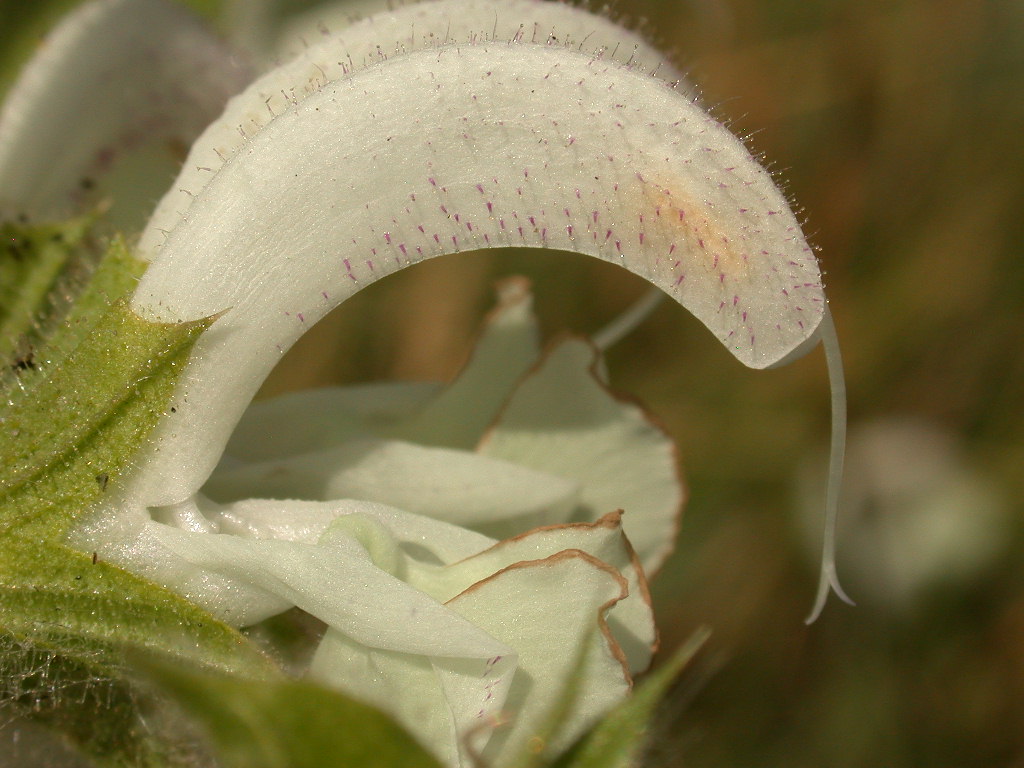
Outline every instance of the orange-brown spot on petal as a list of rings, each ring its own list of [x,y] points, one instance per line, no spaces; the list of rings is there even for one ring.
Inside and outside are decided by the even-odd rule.
[[[702,266],[715,277],[725,275],[731,278],[746,278],[748,271],[747,259],[735,240],[717,218],[712,207],[699,198],[690,194],[683,183],[667,183],[644,177],[641,181],[644,201],[641,215],[645,226],[661,228],[665,237],[671,242],[686,246],[684,253],[689,253],[693,264]]]

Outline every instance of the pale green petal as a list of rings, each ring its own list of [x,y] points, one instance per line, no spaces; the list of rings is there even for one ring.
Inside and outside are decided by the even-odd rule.
[[[499,303],[484,323],[483,330],[468,362],[457,378],[418,414],[395,428],[393,434],[409,441],[456,448],[473,449],[489,423],[493,421],[515,384],[536,361],[539,354],[539,331],[528,283],[522,279],[508,279],[498,286]]]
[[[86,524],[78,527],[69,539],[69,544],[82,551],[96,553],[98,559],[111,563],[173,591],[201,606],[231,626],[240,627],[250,625],[288,609],[293,605],[288,599],[265,589],[248,579],[239,579],[233,574],[225,574],[181,556],[165,544],[168,535],[185,537],[187,541],[198,541],[212,534],[179,531],[151,519],[145,511],[128,509],[120,506],[93,514]]]
[[[625,654],[630,672],[637,673],[645,670],[649,665],[657,637],[646,579],[638,561],[622,531],[620,514],[614,512],[593,523],[580,523],[539,528],[501,542],[462,561],[442,567],[410,562],[406,581],[442,601],[448,600],[491,575],[523,561],[540,560],[566,550],[582,551],[611,567],[625,579],[628,595],[612,607],[608,615],[608,622],[612,635]]]
[[[497,721],[516,673],[517,655],[512,653],[484,659],[468,658],[464,659],[416,656],[363,646],[332,627],[325,635],[311,665],[310,677],[377,706],[392,715],[445,764],[452,766],[469,766],[462,753],[463,734],[482,723],[486,726]],[[478,729],[479,736],[486,740],[491,728]]]
[[[156,534],[161,543],[178,556],[209,573],[261,588],[323,620],[330,627],[311,665],[310,676],[391,712],[427,746],[450,762],[458,749],[457,733],[465,732],[480,712],[493,719],[502,706],[516,666],[517,652],[450,609],[383,570],[375,559],[388,547],[389,530],[382,523],[362,515],[343,515],[335,519],[317,544],[247,539],[231,535],[194,534],[163,526]],[[396,551],[384,558],[393,565]]]
[[[327,388],[285,395],[253,403],[244,414],[225,450],[231,460],[259,461],[312,452],[349,441],[377,437],[390,437],[430,445],[472,449],[519,380],[539,356],[538,328],[527,281],[515,277],[501,282],[497,288],[499,303],[484,321],[482,332],[465,367],[449,387],[423,382],[394,382],[339,388]]]
[[[115,198],[115,213],[129,215],[133,202],[146,208],[143,217],[151,210],[148,202],[165,188],[167,175],[175,173],[189,144],[221,110],[229,95],[241,89],[250,78],[224,45],[179,5],[158,0],[100,0],[88,3],[69,15],[47,38],[9,94],[0,113],[0,211],[56,218],[76,213],[84,203],[110,191],[109,171],[116,166],[125,171],[125,158],[141,152],[145,156],[149,186]],[[142,226],[141,217],[132,226]]]
[[[567,519],[580,492],[576,482],[501,460],[463,451],[425,447],[395,440],[351,441],[335,448],[304,455],[222,469],[210,478],[203,490],[216,501],[225,502],[249,496],[282,499],[302,498],[311,500],[356,499],[375,501],[448,522],[480,527],[512,519],[525,521],[528,528],[537,520],[556,522]]]
[[[631,683],[621,653],[603,625],[606,611],[626,594],[627,584],[611,567],[580,551],[568,550],[542,560],[515,564],[468,589],[446,605],[518,652],[520,662],[504,707],[512,719],[510,724],[496,730],[482,755],[487,763],[501,768],[522,755],[533,737],[546,733],[547,721],[577,663],[581,649],[585,648],[585,671],[574,706],[550,747],[555,750],[564,749],[628,692]],[[486,713],[479,712],[467,722],[485,723]],[[469,740],[480,745],[486,735],[485,731]]]
[[[252,462],[302,454],[341,444],[348,440],[375,437],[418,412],[437,394],[441,385],[430,382],[388,382],[379,384],[325,388],[292,393],[252,403],[246,411],[231,437],[225,453],[232,458]]]
[[[328,629],[316,652],[309,671],[310,678],[355,697],[388,713],[415,736],[418,741],[446,765],[457,765],[458,738],[451,710],[446,701],[444,689],[430,658],[365,647],[338,630]],[[504,678],[506,687],[511,678],[507,673]]]
[[[192,536],[207,535],[212,530],[246,539],[275,539],[314,546],[338,517],[352,515],[371,518],[384,526],[410,559],[409,563],[446,564],[464,559],[495,545],[495,540],[464,528],[375,503],[354,501],[326,502],[249,499],[222,506],[200,499],[201,510],[192,504],[154,510],[163,522],[154,521],[147,512],[116,503],[91,515],[86,524],[78,526],[69,543],[81,551],[96,552],[98,557],[167,587],[193,600],[234,626],[249,626],[291,607],[295,602],[279,590],[265,588],[242,572],[221,570],[207,559],[201,562],[178,553],[175,528],[184,528]],[[210,540],[220,544],[228,537],[218,536]],[[225,559],[232,550],[225,550]]]
[[[580,648],[586,646],[586,671],[578,699],[553,748],[564,748],[625,694],[630,684],[621,653],[604,624],[605,613],[627,594],[627,582],[610,567],[583,552],[571,550],[540,560],[516,563],[479,581],[447,603],[449,608],[515,650],[517,656],[499,655],[489,658],[417,658],[388,650],[366,648],[338,629],[329,630],[312,664],[311,676],[380,706],[392,714],[443,761],[454,766],[471,766],[466,743],[483,752],[488,764],[501,767],[517,757],[532,737],[541,732],[578,660]],[[512,722],[493,731],[500,712],[510,717]]]
[[[353,514],[373,518],[385,526],[411,557],[425,562],[446,564],[472,556],[496,544],[495,540],[466,528],[373,502],[348,500],[326,502],[304,501],[281,501],[262,499],[246,499],[208,510],[207,514],[218,526],[219,531],[249,538],[280,539],[299,542],[315,543],[339,516]]]
[[[346,536],[332,536],[328,543],[312,544],[275,540],[256,540],[221,534],[197,534],[163,526],[153,532],[158,541],[180,558],[204,570],[267,591],[313,615],[363,645],[405,653],[443,657],[488,659],[498,655],[510,655],[510,650],[439,603],[377,567],[359,542]]]
[[[579,482],[583,517],[593,520],[615,509],[624,509],[623,525],[648,574],[656,570],[671,549],[684,494],[673,443],[636,404],[616,398],[592,373],[597,352],[583,341],[567,340],[551,351],[541,365],[516,390],[496,424],[480,444],[481,453]]]

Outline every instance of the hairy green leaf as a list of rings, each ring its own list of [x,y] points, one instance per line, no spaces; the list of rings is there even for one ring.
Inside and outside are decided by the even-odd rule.
[[[3,540],[4,555],[0,563],[0,627],[15,636],[81,658],[89,657],[91,667],[113,673],[123,669],[123,651],[129,648],[204,664],[229,671],[264,677],[273,666],[238,633],[192,603],[137,576],[64,545],[10,535]]]
[[[92,330],[95,320],[105,314],[118,298],[129,296],[146,268],[146,262],[135,257],[122,236],[115,236],[107,246],[103,257],[85,283],[81,286],[61,323],[52,329],[46,339],[48,358],[44,364],[54,365],[59,364],[60,358],[76,348]]]
[[[0,412],[0,600],[0,628],[33,643],[53,643],[57,653],[65,650],[57,640],[68,637],[91,654],[100,653],[113,668],[120,664],[120,648],[131,646],[239,671],[266,673],[271,667],[239,634],[186,600],[140,578],[61,543],[67,528],[112,490],[166,407],[180,370],[194,342],[210,321],[180,324],[150,323],[135,315],[122,300],[108,303],[131,286],[140,268],[120,241],[114,243],[61,329],[40,353],[40,368],[26,372]]]
[[[19,733],[41,727],[54,733],[53,754],[44,750],[48,763],[30,762],[34,766],[95,766],[99,768],[197,768],[196,757],[203,752],[201,746],[167,707],[148,697],[126,679],[111,676],[102,661],[94,664],[97,655],[84,650],[78,655],[60,655],[50,646],[36,642],[28,642],[11,633],[0,633],[0,723]],[[79,750],[73,750],[76,759],[68,763],[72,748],[68,742],[85,746],[89,759]],[[75,647],[74,639],[62,638],[54,646]],[[37,746],[34,751],[38,754],[45,747]],[[140,711],[145,711],[145,720],[139,717]]]

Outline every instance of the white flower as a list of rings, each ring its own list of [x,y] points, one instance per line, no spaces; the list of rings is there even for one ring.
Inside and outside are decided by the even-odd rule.
[[[176,589],[229,623],[247,627],[295,605],[329,625],[308,674],[388,710],[448,764],[465,763],[465,733],[497,765],[512,761],[541,727],[583,648],[590,646],[581,703],[553,746],[564,747],[629,688],[631,677],[648,665],[655,640],[645,573],[656,569],[671,548],[682,492],[673,445],[634,404],[616,399],[594,373],[598,352],[582,340],[566,339],[541,354],[527,286],[517,279],[502,285],[502,303],[490,318],[467,367],[452,385],[394,384],[304,392],[258,403],[248,409],[218,467],[199,494],[183,504],[147,510],[120,499],[78,532],[77,545]],[[515,719],[488,739],[503,712]]]
[[[424,258],[481,247],[519,246],[578,251],[621,264],[651,281],[692,311],[745,364],[761,369],[800,354],[830,329],[817,263],[783,197],[744,146],[679,90],[643,70],[671,77],[659,54],[614,24],[569,6],[525,0],[438,0],[383,13],[323,38],[249,85],[196,140],[194,115],[204,119],[242,77],[229,52],[183,15],[156,0],[101,0],[80,10],[57,33],[13,94],[0,122],[0,207],[41,216],[61,215],[82,202],[82,179],[121,202],[108,168],[123,169],[140,146],[192,144],[181,171],[142,231],[137,253],[151,262],[131,302],[145,319],[175,322],[218,316],[196,345],[168,409],[131,477],[75,535],[75,544],[178,591],[235,626],[248,626],[296,605],[328,627],[308,674],[386,708],[449,765],[466,765],[475,751],[496,765],[510,764],[540,730],[583,647],[587,664],[580,697],[555,746],[565,746],[629,689],[632,674],[647,667],[655,638],[644,575],[667,555],[682,494],[671,444],[634,406],[612,398],[595,374],[597,353],[584,342],[568,340],[540,355],[526,289],[510,283],[464,375],[444,391],[405,387],[313,392],[245,409],[266,374],[306,329],[361,287]],[[52,162],[52,133],[32,134],[36,122],[64,125],[72,114],[81,122],[67,156]],[[45,186],[18,186],[46,168],[52,177]],[[513,718],[508,727],[494,729],[502,712]]]

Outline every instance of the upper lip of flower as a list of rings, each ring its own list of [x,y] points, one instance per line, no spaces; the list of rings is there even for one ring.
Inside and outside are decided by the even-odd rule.
[[[133,307],[145,317],[167,321],[197,318],[231,307],[198,344],[183,379],[174,417],[164,421],[155,437],[145,491],[150,504],[168,504],[189,496],[206,477],[248,398],[283,352],[316,320],[364,285],[419,259],[485,245],[526,245],[577,250],[617,261],[650,279],[688,306],[746,363],[760,367],[778,359],[812,335],[823,310],[817,265],[781,195],[739,142],[683,97],[646,76],[560,47],[482,43],[413,51],[353,73],[329,71],[279,113],[265,104],[265,94],[292,91],[294,73],[287,67],[256,81],[194,145],[183,172],[142,237],[144,250],[164,239],[134,296]],[[259,129],[242,139],[235,130],[238,115],[260,114]],[[529,126],[522,122],[524,111],[538,116]],[[311,153],[308,135],[321,137]],[[511,56],[515,70],[499,64]],[[197,452],[197,431],[206,439]]]

